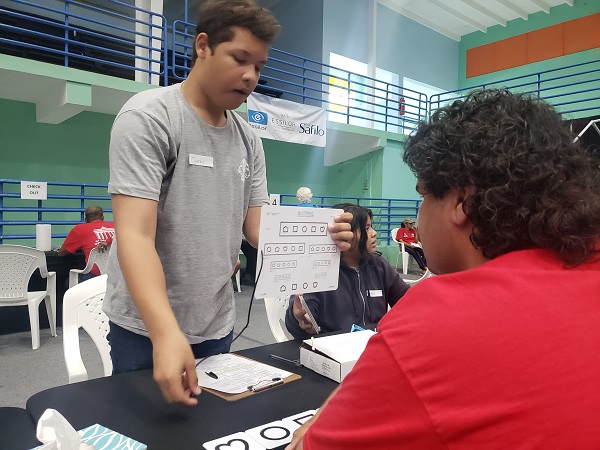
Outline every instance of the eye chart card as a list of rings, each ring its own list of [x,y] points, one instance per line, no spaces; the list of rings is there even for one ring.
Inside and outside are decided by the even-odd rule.
[[[328,230],[328,225],[334,223],[334,216],[343,213],[341,209],[292,207],[286,206],[265,206],[261,208],[261,223],[257,262],[257,277],[260,272],[255,294],[255,298],[279,297],[293,294],[328,291],[337,289],[338,283],[340,252]],[[261,251],[262,253],[262,271],[259,270],[261,266]]]

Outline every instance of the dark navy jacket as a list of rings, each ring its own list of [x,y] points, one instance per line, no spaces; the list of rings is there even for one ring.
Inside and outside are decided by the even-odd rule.
[[[321,333],[336,331],[349,332],[353,323],[362,326],[377,323],[387,311],[388,305],[392,306],[402,297],[409,287],[389,263],[379,253],[361,260],[358,269],[351,268],[344,261],[340,261],[339,285],[337,290],[332,291],[304,294],[304,298],[317,323],[321,328]],[[295,338],[306,338],[312,336],[301,329],[292,311],[292,300],[287,310],[285,323],[288,330]]]

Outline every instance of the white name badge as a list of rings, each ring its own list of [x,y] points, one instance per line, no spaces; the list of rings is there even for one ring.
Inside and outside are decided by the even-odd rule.
[[[372,297],[382,297],[383,295],[382,290],[370,290],[369,292],[369,296]]]
[[[213,157],[201,155],[191,154],[189,154],[189,164],[192,165],[208,167],[213,167]]]

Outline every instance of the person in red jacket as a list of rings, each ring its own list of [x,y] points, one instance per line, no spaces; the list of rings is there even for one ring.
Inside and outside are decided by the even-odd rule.
[[[85,223],[76,225],[68,234],[64,242],[58,251],[58,256],[62,257],[80,251],[84,252],[86,265],[91,251],[94,247],[104,248],[111,245],[115,232],[114,223],[104,221],[103,209],[99,206],[90,206],[86,209],[85,216]],[[101,274],[95,264],[88,277],[79,275],[81,280]]]
[[[403,226],[399,228],[396,234],[396,240],[405,244],[405,251],[413,257],[419,266],[422,272],[421,275],[424,275],[427,269],[427,264],[423,250],[420,245],[417,230],[414,226],[414,221],[410,218],[405,218],[403,221]]]
[[[355,366],[311,422],[297,431],[288,449],[336,449],[446,449],[567,449],[590,450],[600,448],[600,162],[579,144],[555,110],[541,99],[500,90],[477,91],[436,111],[428,123],[422,123],[405,144],[404,161],[417,176],[417,192],[424,197],[418,213],[420,238],[432,272],[439,275],[418,283],[386,314]]]

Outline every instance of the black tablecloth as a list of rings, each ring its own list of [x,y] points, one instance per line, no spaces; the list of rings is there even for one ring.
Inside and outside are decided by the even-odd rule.
[[[0,407],[0,450],[25,450],[33,448],[39,444],[35,436],[35,426],[30,415],[25,409],[12,407]]]
[[[146,444],[149,449],[176,449],[201,448],[205,442],[281,419],[311,409],[318,408],[338,384],[308,369],[292,365],[269,358],[270,352],[293,360],[299,357],[299,341],[289,341],[241,351],[237,353],[301,375],[302,379],[287,383],[233,402],[229,402],[207,392],[200,394],[198,406],[169,405],[164,400],[149,370],[136,372],[92,380],[54,388],[36,394],[27,401],[27,409],[36,422],[46,408],[54,408],[66,417],[77,430],[98,423]]]

